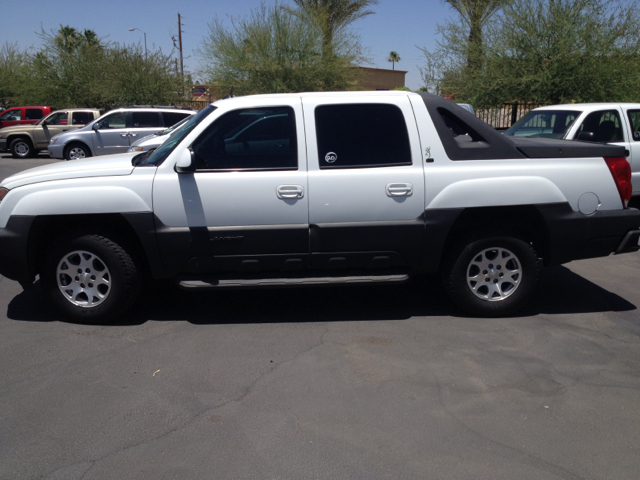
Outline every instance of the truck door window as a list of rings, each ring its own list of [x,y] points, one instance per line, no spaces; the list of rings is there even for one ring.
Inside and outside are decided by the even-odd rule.
[[[0,120],[9,121],[17,121],[21,120],[21,111],[22,110],[19,109],[15,110],[10,110],[3,114],[0,118]]]
[[[198,170],[297,170],[297,143],[294,111],[289,107],[270,107],[236,110],[223,115],[204,131],[192,145],[196,158]]]
[[[58,112],[53,114],[46,119],[46,124],[49,125],[67,125],[67,120],[68,116],[67,112]]]
[[[621,128],[622,123],[617,110],[604,110],[591,113],[585,119],[579,127],[573,139],[578,139],[581,133],[586,132],[593,132],[592,141],[608,143],[609,142],[619,142],[624,141],[624,136]]]
[[[412,161],[407,128],[402,111],[396,105],[382,104],[342,104],[321,106],[315,108],[315,117],[320,169],[345,168],[358,168],[411,165]]]
[[[627,113],[629,120],[632,132],[632,137],[634,141],[640,141],[640,110],[629,110]]]

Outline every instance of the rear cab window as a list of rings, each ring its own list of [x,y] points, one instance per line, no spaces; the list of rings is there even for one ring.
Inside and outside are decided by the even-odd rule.
[[[75,125],[85,125],[93,120],[94,117],[92,112],[72,112],[72,124]]]
[[[397,106],[388,104],[341,104],[318,106],[315,110],[315,117],[319,164],[320,169],[363,168],[412,165],[412,161],[409,137],[403,113]]]
[[[42,109],[36,108],[27,108],[25,114],[25,119],[28,120],[37,120],[41,119],[44,115]]]

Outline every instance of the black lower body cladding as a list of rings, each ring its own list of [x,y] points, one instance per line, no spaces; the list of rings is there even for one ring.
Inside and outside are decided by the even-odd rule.
[[[632,244],[633,236],[623,245],[627,233],[640,230],[640,210],[634,209],[599,211],[589,216],[573,211],[568,203],[541,205],[536,207],[546,222],[548,232],[548,248],[545,257],[545,265],[553,265],[565,263],[574,260],[606,256],[613,253],[625,253],[639,250],[640,246]]]
[[[28,253],[28,235],[35,217],[31,216],[11,216],[8,222],[4,229],[0,229],[0,274],[12,280],[18,281],[25,290],[30,287],[35,277],[34,259],[30,259]]]

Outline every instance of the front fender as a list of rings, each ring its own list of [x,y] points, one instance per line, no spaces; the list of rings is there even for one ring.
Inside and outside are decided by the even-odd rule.
[[[26,137],[33,143],[34,141],[31,132],[21,131],[12,131],[11,133],[6,136],[7,140],[7,145],[9,145],[15,138],[20,137]]]
[[[56,189],[30,193],[20,199],[12,210],[11,215],[52,215],[85,214],[151,212],[151,207],[143,199],[130,189],[116,186],[94,187],[85,186],[72,188]]]
[[[510,177],[486,178],[462,180],[451,184],[446,187],[427,205],[427,209],[442,209],[480,207],[522,205],[553,203],[563,203],[568,201],[558,187],[551,181],[542,177],[520,176],[512,176]]]
[[[21,197],[12,208],[5,204],[0,217],[0,228],[4,227],[10,216],[69,215],[111,213],[134,213],[151,212],[151,206],[133,191],[127,188],[114,186],[102,187],[84,186],[69,188],[48,190],[30,193]],[[8,196],[5,200],[8,204],[12,199]]]

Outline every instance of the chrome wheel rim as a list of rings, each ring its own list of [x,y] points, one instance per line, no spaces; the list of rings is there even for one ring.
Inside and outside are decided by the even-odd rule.
[[[475,255],[467,267],[467,285],[475,296],[485,301],[501,301],[512,295],[518,288],[522,280],[522,269],[520,261],[511,250],[500,248],[488,248]]]
[[[78,147],[74,147],[69,150],[69,155],[70,159],[78,159],[85,158],[86,156],[85,152],[82,148]]]
[[[15,151],[17,155],[23,157],[28,155],[29,153],[29,145],[24,142],[20,142],[15,145]]]
[[[67,254],[62,258],[57,267],[56,276],[58,287],[65,298],[74,305],[85,308],[92,308],[104,303],[111,291],[111,275],[106,265],[99,257],[87,251],[77,250]]]

